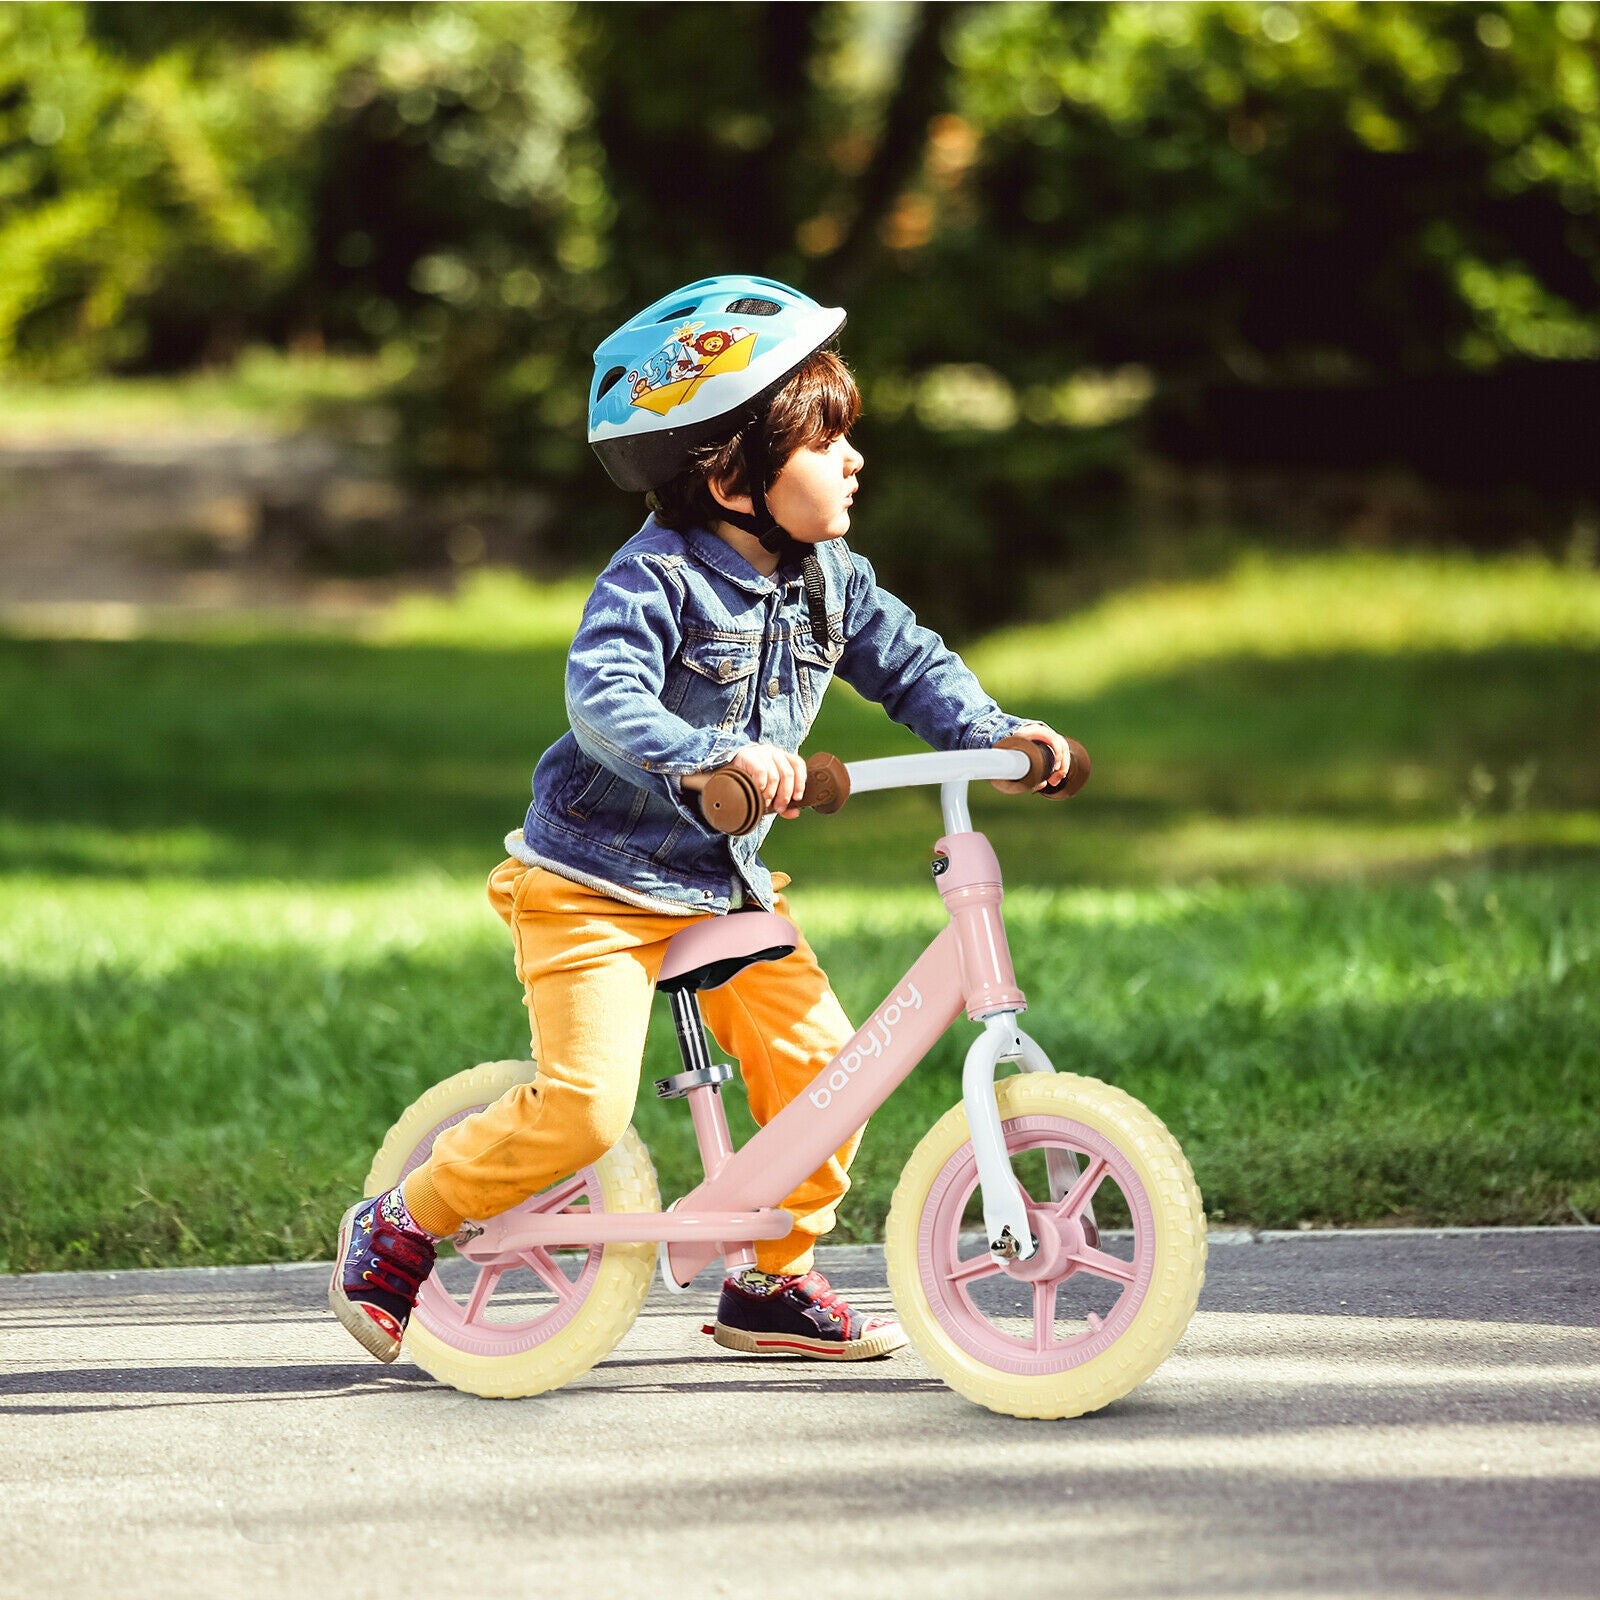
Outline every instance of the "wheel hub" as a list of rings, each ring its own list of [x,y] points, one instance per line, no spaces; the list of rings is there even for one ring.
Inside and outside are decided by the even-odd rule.
[[[1084,1246],[1083,1228],[1075,1218],[1062,1222],[1049,1210],[1029,1208],[1028,1215],[1030,1229],[1036,1241],[1035,1253],[1026,1260],[1014,1260],[1004,1263],[1002,1270],[1013,1279],[1029,1282],[1062,1278],[1072,1271],[1071,1257]]]

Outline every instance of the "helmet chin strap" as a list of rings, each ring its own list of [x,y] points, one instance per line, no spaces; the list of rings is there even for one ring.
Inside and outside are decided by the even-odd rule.
[[[752,513],[747,514],[722,506],[721,518],[755,536],[764,549],[779,557],[779,563],[799,559],[813,635],[823,646],[835,642],[829,625],[824,575],[814,546],[795,539],[772,515],[765,500],[769,461],[766,430],[760,419],[752,425],[746,437],[743,451],[746,474],[749,479]]]

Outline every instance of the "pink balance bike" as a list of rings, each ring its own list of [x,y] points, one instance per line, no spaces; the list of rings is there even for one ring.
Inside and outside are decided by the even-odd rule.
[[[1206,1262],[1205,1214],[1189,1165],[1171,1133],[1148,1109],[1114,1086],[1054,1070],[1043,1049],[1017,1025],[1026,1001],[1014,978],[1001,911],[1001,871],[989,840],[971,827],[966,788],[973,779],[1038,781],[1050,770],[1048,748],[1018,739],[994,750],[910,755],[851,764],[813,756],[803,804],[831,813],[854,792],[939,783],[946,835],[937,841],[932,874],[951,919],[876,1011],[810,1086],[735,1152],[719,1091],[733,1069],[710,1061],[696,993],[727,982],[747,965],[791,953],[798,937],[787,920],[758,911],[695,920],[672,939],[656,986],[670,996],[684,1070],[656,1084],[660,1097],[688,1099],[706,1180],[663,1212],[652,1161],[632,1128],[602,1159],[506,1213],[468,1227],[423,1287],[405,1342],[412,1359],[442,1382],[482,1396],[529,1396],[567,1383],[606,1357],[641,1313],[657,1263],[668,1289],[681,1290],[720,1257],[731,1272],[754,1264],[753,1241],[787,1236],[792,1220],[777,1204],[873,1114],[963,1011],[981,1028],[966,1054],[961,1098],[917,1144],[895,1191],[885,1233],[888,1277],[894,1305],[917,1352],[959,1393],[999,1413],[1054,1419],[1093,1411],[1130,1392],[1168,1356],[1194,1313]],[[437,1135],[537,1072],[532,1061],[484,1063],[427,1091],[391,1128],[367,1175],[368,1195],[393,1186],[426,1158]],[[707,820],[730,834],[755,826],[761,805],[747,779],[728,768],[695,782]],[[1088,775],[1088,758],[1077,745],[1061,792],[1074,793]],[[1021,1070],[996,1079],[1003,1062]]]

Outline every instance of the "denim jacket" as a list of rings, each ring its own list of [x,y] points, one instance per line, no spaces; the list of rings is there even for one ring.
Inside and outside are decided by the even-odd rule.
[[[723,765],[746,743],[764,742],[798,753],[835,673],[936,749],[984,748],[1011,733],[1023,720],[1003,713],[937,633],[919,625],[907,605],[879,587],[870,563],[837,539],[819,545],[833,643],[815,639],[797,564],[766,578],[710,530],[671,531],[650,518],[599,576],[571,646],[566,677],[566,708],[571,728],[539,761],[522,837],[507,840],[516,856],[633,903],[677,912],[724,912],[751,901],[771,910],[775,891],[759,850],[773,817],[741,839],[718,834],[701,820],[696,794],[681,789],[681,778]]]

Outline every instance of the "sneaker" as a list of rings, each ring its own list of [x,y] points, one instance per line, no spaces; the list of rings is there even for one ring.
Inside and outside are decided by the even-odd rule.
[[[423,1281],[429,1276],[435,1260],[436,1240],[424,1231],[399,1226],[383,1213],[386,1194],[357,1202],[342,1218],[338,1248],[329,1290],[329,1305],[345,1328],[378,1360],[391,1363],[399,1356],[404,1333]]]
[[[724,1347],[756,1355],[798,1355],[835,1360],[859,1360],[889,1355],[907,1344],[906,1334],[892,1317],[865,1317],[851,1308],[821,1273],[813,1270],[802,1276],[774,1276],[752,1271],[724,1280],[716,1323],[705,1328]]]

